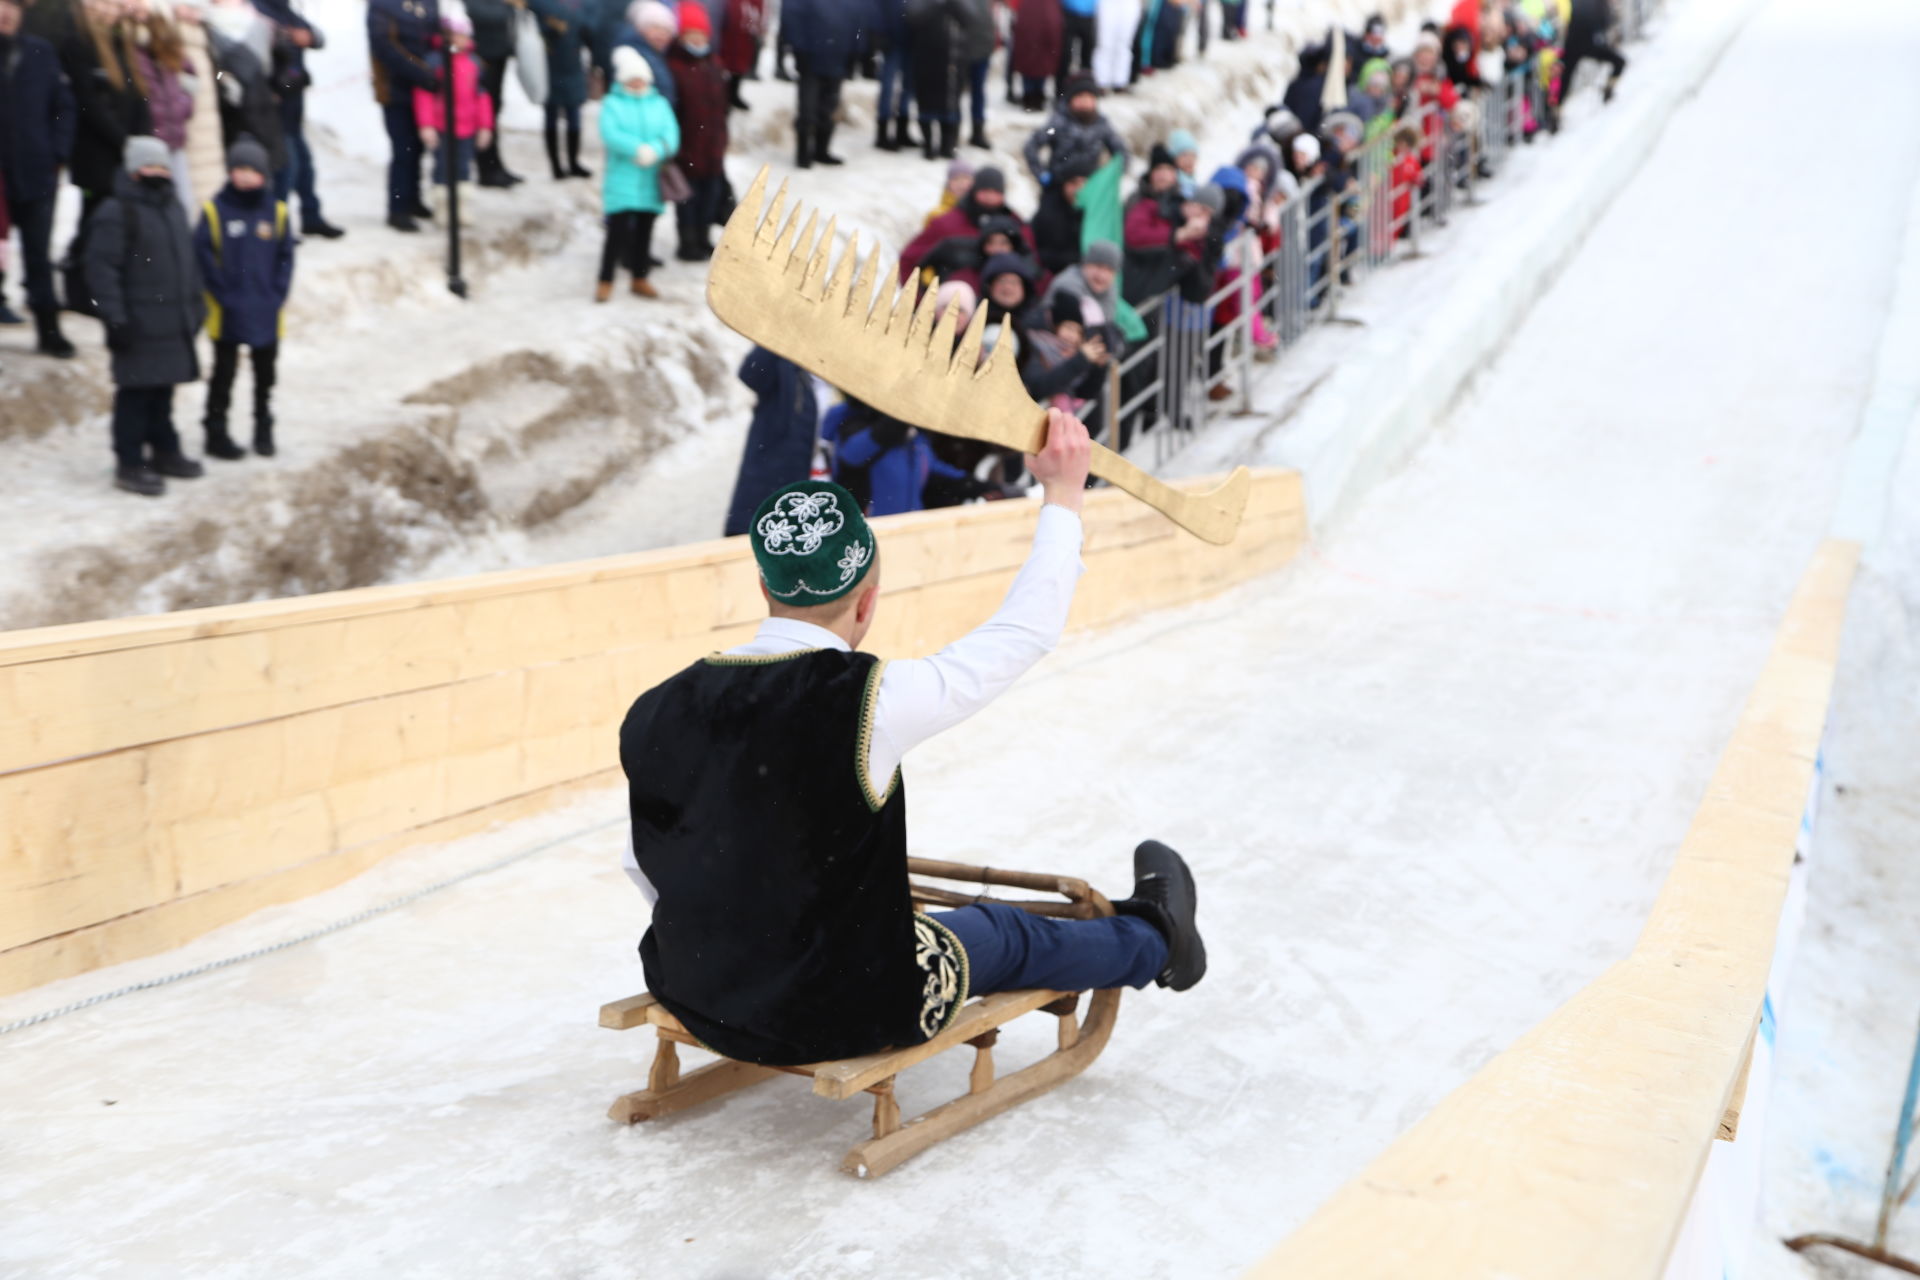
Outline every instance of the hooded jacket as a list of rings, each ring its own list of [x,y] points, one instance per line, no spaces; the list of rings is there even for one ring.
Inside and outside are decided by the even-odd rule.
[[[1082,122],[1062,103],[1057,106],[1049,120],[1028,139],[1022,151],[1026,164],[1037,181],[1048,182],[1055,173],[1076,168],[1092,173],[1104,163],[1109,154],[1125,158],[1128,154],[1125,142],[1105,116],[1097,113],[1092,121]]]
[[[274,199],[270,186],[243,193],[229,185],[204,204],[194,235],[196,261],[205,288],[208,337],[214,341],[243,344],[255,348],[274,345],[279,341],[281,312],[289,295],[294,268],[294,249],[286,203]]]
[[[90,220],[85,252],[85,279],[99,315],[111,332],[121,337],[112,353],[112,375],[117,388],[144,388],[170,386],[198,380],[199,370],[194,340],[205,318],[203,286],[184,212],[170,180],[148,185],[121,173],[114,196],[99,207]]]

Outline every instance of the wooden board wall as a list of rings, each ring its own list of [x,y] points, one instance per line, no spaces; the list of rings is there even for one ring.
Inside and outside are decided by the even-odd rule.
[[[1828,541],[1804,577],[1652,913],[1631,954],[1503,1052],[1405,1134],[1249,1274],[1293,1280],[1528,1278],[1559,1280],[1656,1280],[1661,1276],[1722,1119],[1736,1095],[1763,998],[1800,825],[1821,744],[1848,593],[1860,552],[1855,542]]]
[[[547,804],[558,787],[617,777],[616,727],[634,696],[699,656],[746,640],[765,611],[745,540],[736,539],[583,563],[0,635],[0,995],[169,947],[261,907],[329,888],[407,844],[451,837]],[[1307,536],[1300,478],[1293,472],[1258,473],[1243,530],[1230,547],[1208,547],[1117,490],[1088,495],[1086,565],[1071,623],[1083,629],[1201,597],[1286,564]],[[1038,504],[1009,501],[879,520],[884,602],[869,648],[887,657],[931,652],[990,615],[1025,557]]]

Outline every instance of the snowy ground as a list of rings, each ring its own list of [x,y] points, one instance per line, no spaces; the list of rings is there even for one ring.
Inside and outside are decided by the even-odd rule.
[[[704,269],[671,262],[656,278],[665,297],[649,305],[622,294],[605,307],[589,302],[600,246],[599,181],[556,184],[546,177],[537,112],[521,99],[509,102],[507,157],[531,181],[511,193],[478,190],[466,269],[473,300],[463,304],[446,293],[441,237],[402,237],[383,228],[385,138],[369,89],[359,0],[314,0],[306,8],[333,40],[316,64],[308,109],[328,215],[350,229],[346,240],[303,245],[277,395],[282,449],[276,460],[213,465],[211,477],[154,502],[112,492],[105,426],[106,373],[95,322],[68,318],[86,359],[71,365],[19,357],[31,334],[0,330],[0,438],[9,458],[0,486],[11,555],[0,569],[0,628],[140,613],[579,558],[704,539],[718,533],[752,403],[733,375],[746,346],[704,308]],[[1317,0],[1288,7],[1280,34],[1222,46],[1108,107],[1139,153],[1178,126],[1206,136],[1205,161],[1226,163],[1287,80],[1297,37],[1317,37],[1335,14],[1352,23],[1370,6],[1360,0]],[[851,83],[837,148],[851,163],[795,176],[796,192],[872,242],[903,246],[939,193],[945,165],[872,149],[873,83]],[[733,116],[732,178],[741,189],[763,163],[790,170],[793,87],[770,80],[746,86],[753,110]],[[1006,168],[1015,206],[1031,211],[1037,195],[1022,173],[1017,149],[1039,120],[995,100],[992,154],[968,149],[968,159]],[[179,394],[175,417],[197,453],[202,391],[190,386]],[[1419,9],[1442,10],[1442,0],[1403,1],[1402,47]],[[588,107],[586,164],[598,169],[600,147]],[[655,232],[656,255],[671,259],[671,219]]]
[[[643,1078],[642,1044],[594,1026],[595,1005],[636,991],[644,907],[615,868],[621,797],[608,791],[552,815],[395,860],[335,892],[262,914],[172,953],[0,1001],[0,1021],[301,932],[423,883],[527,849],[527,859],[323,940],[7,1035],[0,1070],[9,1159],[0,1162],[0,1267],[22,1275],[763,1276],[1227,1276],[1252,1261],[1417,1115],[1630,946],[1831,508],[1889,298],[1884,269],[1920,160],[1920,113],[1909,109],[1920,31],[1895,0],[1769,0],[1494,366],[1426,448],[1293,569],[1209,603],[1073,642],[991,711],[919,752],[909,766],[919,854],[1071,871],[1120,890],[1132,842],[1153,833],[1188,851],[1200,873],[1213,972],[1192,994],[1129,996],[1112,1045],[1086,1076],[867,1185],[834,1171],[865,1117],[778,1081],[659,1125],[612,1128],[603,1108]],[[1859,787],[1849,880],[1817,881],[1809,936],[1866,937],[1892,917],[1853,910],[1863,893],[1913,894],[1887,867],[1911,833],[1911,703],[1880,705],[1878,672],[1913,689],[1911,642],[1874,649],[1844,681],[1834,775]],[[1827,102],[1865,83],[1894,85],[1877,139],[1779,108],[1782,85]],[[1903,1053],[1911,1005],[1892,995],[1849,1016]],[[905,1106],[933,1103],[965,1075],[957,1060],[906,1078]],[[1875,592],[1884,618],[1912,617],[1911,540],[1885,567],[1910,593]],[[1074,761],[1069,792],[1036,790],[1032,780],[1061,758]],[[1845,177],[1848,236],[1835,242],[1825,215]],[[1783,181],[1780,157],[1802,157],[1805,181]]]

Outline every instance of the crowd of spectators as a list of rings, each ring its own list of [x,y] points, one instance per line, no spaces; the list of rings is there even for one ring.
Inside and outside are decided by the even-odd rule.
[[[545,159],[556,183],[598,177],[605,230],[595,298],[606,303],[622,270],[635,296],[654,298],[654,223],[673,205],[679,260],[704,262],[733,202],[725,168],[730,121],[771,43],[772,75],[795,85],[794,164],[842,165],[833,145],[842,86],[850,76],[877,80],[876,149],[913,149],[946,167],[937,203],[901,257],[902,280],[917,276],[962,318],[985,309],[988,353],[1009,345],[1036,400],[1076,410],[1098,431],[1117,363],[1158,324],[1220,322],[1202,304],[1279,243],[1279,209],[1305,187],[1315,203],[1314,236],[1357,236],[1348,214],[1354,150],[1390,133],[1395,157],[1392,199],[1401,216],[1452,139],[1451,125],[1506,69],[1524,66],[1547,86],[1588,58],[1623,65],[1607,41],[1605,0],[1459,0],[1449,25],[1432,24],[1398,57],[1379,18],[1301,52],[1299,73],[1235,161],[1202,177],[1197,139],[1178,129],[1137,156],[1102,109],[1103,100],[1175,65],[1182,47],[1243,36],[1250,5],[1216,0],[424,0],[366,0],[370,86],[388,138],[385,224],[403,234],[450,215],[432,194],[452,180],[508,190],[521,183],[499,143],[503,96],[510,73],[543,112]],[[304,135],[307,57],[326,37],[287,0],[0,0],[0,233],[14,227],[38,352],[70,358],[62,311],[98,317],[114,355],[116,482],[139,494],[200,473],[171,424],[171,388],[201,376],[195,340],[205,322],[215,350],[204,422],[208,457],[246,457],[226,423],[242,346],[252,353],[256,454],[274,452],[270,403],[283,308],[300,239],[344,235],[322,212],[319,175]],[[741,377],[764,399],[742,471],[743,501],[810,470],[831,470],[882,513],[1003,494],[1020,488],[1020,459],[890,422],[754,355]],[[1003,102],[1034,120],[1018,154],[1041,193],[1030,215],[1009,205],[1007,173],[960,156],[959,145],[987,151],[994,55],[1004,50]],[[62,181],[77,189],[78,227],[57,263],[50,240]],[[225,156],[224,177],[195,191],[195,146]],[[24,322],[6,306],[4,235],[0,234],[0,324]],[[596,99],[599,150],[584,148],[585,104]],[[1528,128],[1554,128],[1558,113],[1549,90]],[[1252,339],[1263,356],[1278,342],[1256,318]],[[1179,299],[1143,318],[1138,305],[1163,295]],[[772,428],[796,439],[769,447]]]
[[[901,250],[900,279],[937,291],[937,315],[953,311],[957,329],[986,309],[982,361],[1010,350],[1035,402],[1076,412],[1095,434],[1125,448],[1136,423],[1105,418],[1159,372],[1145,351],[1123,380],[1119,365],[1168,326],[1191,326],[1203,334],[1238,320],[1245,297],[1257,303],[1246,329],[1254,359],[1272,358],[1280,343],[1257,309],[1289,226],[1317,281],[1358,250],[1364,199],[1381,202],[1388,216],[1369,216],[1390,238],[1405,234],[1414,204],[1484,161],[1468,143],[1496,85],[1522,80],[1520,135],[1558,128],[1558,99],[1582,59],[1602,60],[1611,70],[1602,92],[1609,101],[1625,61],[1610,42],[1607,0],[1459,0],[1446,23],[1426,22],[1408,48],[1395,52],[1382,17],[1301,50],[1298,73],[1231,163],[1202,176],[1199,140],[1176,129],[1137,158],[1102,109],[1103,98],[1172,63],[1185,19],[1206,25],[1208,6],[1165,0],[1021,0],[1010,22],[1008,101],[1046,116],[1019,153],[1041,193],[1030,218],[1009,204],[1007,174],[954,156],[962,87],[983,98],[987,64],[969,33],[994,29],[986,0],[884,0],[872,47],[879,63],[879,148],[909,144],[908,100],[919,103],[924,155],[949,158],[945,182],[920,232]],[[879,515],[1010,495],[1024,487],[1019,455],[913,428],[837,392],[770,351],[755,349],[739,375],[759,399],[724,531],[739,534],[763,494],[809,474],[835,477]],[[840,75],[859,67],[860,43],[844,39],[826,46]],[[1246,5],[1221,5],[1224,35],[1239,36]],[[800,34],[791,33],[804,75],[823,73]],[[1360,184],[1361,154],[1389,159]],[[972,140],[984,144],[984,108],[976,107]],[[1203,393],[1218,400],[1233,394],[1222,380]],[[1299,199],[1306,215],[1288,223],[1282,213]],[[804,130],[798,160],[809,161]]]

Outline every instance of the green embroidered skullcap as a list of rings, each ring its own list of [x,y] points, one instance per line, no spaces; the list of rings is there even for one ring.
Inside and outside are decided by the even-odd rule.
[[[768,496],[755,511],[748,534],[759,569],[771,596],[785,605],[800,607],[824,604],[842,598],[858,585],[872,561],[876,547],[875,537],[855,498],[846,489],[829,481],[807,480],[786,485]]]

